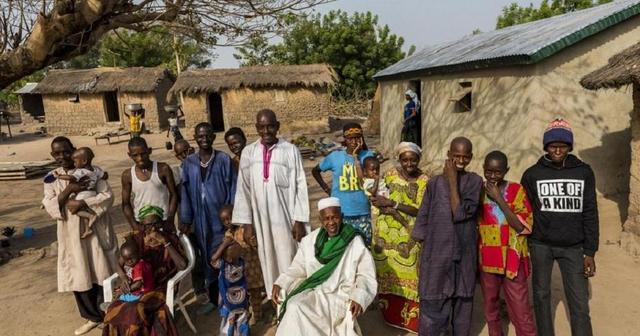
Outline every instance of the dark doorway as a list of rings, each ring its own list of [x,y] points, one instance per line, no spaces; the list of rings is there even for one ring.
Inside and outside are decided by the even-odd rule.
[[[118,103],[117,92],[106,92],[104,98],[105,96],[105,106],[107,117],[107,122],[116,122],[120,121],[120,116],[118,107]]]
[[[22,107],[24,111],[30,115],[35,118],[44,116],[44,109],[43,105],[42,96],[38,94],[24,94],[20,97],[22,97]]]
[[[217,93],[210,93],[208,96],[209,120],[213,127],[214,132],[221,132],[225,130],[224,123],[223,107],[222,102],[222,97]]]
[[[421,148],[425,148],[421,138],[422,137],[423,115],[424,107],[422,104],[423,98],[421,92],[421,80],[413,80],[409,82],[410,88],[417,94],[418,99],[421,103],[419,109],[417,110],[419,123],[418,124],[418,136],[417,143]]]

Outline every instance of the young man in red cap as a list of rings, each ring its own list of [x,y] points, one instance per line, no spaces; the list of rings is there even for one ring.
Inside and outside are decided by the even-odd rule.
[[[590,166],[569,153],[573,150],[573,133],[568,123],[561,119],[555,119],[547,128],[543,137],[543,146],[546,154],[541,157],[536,164],[525,171],[521,181],[532,203],[534,221],[533,230],[529,240],[529,246],[533,271],[532,283],[535,315],[538,335],[554,335],[552,310],[550,301],[551,291],[550,287],[553,264],[558,261],[562,277],[569,310],[572,335],[589,336],[593,334],[589,312],[589,301],[588,278],[594,276],[596,267],[594,257],[598,248],[599,230],[597,200],[594,174]]]

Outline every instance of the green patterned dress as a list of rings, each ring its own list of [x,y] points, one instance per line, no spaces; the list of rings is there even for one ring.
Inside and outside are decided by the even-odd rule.
[[[410,237],[416,218],[403,213],[401,213],[407,223],[407,227],[389,215],[379,214],[375,223],[373,238],[373,254],[376,264],[377,278],[379,285],[378,296],[380,308],[387,324],[410,331],[417,332],[418,328],[419,305],[418,286],[418,262],[420,255],[421,245]],[[389,189],[389,198],[395,202],[419,208],[425,191],[428,179],[426,175],[422,174],[413,182],[409,182],[403,178],[398,169],[394,168],[386,174],[384,179]]]

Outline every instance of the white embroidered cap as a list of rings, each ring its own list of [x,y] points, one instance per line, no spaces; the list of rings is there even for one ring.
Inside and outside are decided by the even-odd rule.
[[[338,198],[334,197],[328,197],[326,198],[320,199],[318,203],[318,211],[321,211],[327,208],[332,207],[340,207],[340,201]]]

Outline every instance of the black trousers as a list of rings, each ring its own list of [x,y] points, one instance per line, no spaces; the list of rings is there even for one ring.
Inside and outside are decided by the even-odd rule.
[[[74,291],[74,296],[81,316],[86,319],[95,322],[99,323],[103,321],[104,317],[104,313],[101,311],[100,306],[104,301],[103,294],[103,287],[93,283],[93,286],[90,290],[81,292]]]
[[[188,237],[191,243],[194,248],[195,256],[196,257],[194,267],[191,273],[192,284],[194,291],[196,295],[200,294],[205,293],[207,289],[205,287],[204,282],[204,272],[202,269],[202,254],[200,249],[198,248],[199,244],[195,236],[192,232]]]
[[[553,323],[554,318],[551,303],[551,284],[552,272],[554,261],[558,262],[561,274],[570,317],[571,332],[572,336],[592,336],[593,334],[589,310],[589,296],[588,279],[584,277],[583,264],[583,251],[581,247],[554,247],[547,245],[529,243],[530,252],[533,271],[532,279],[534,310],[538,335],[551,336],[555,335]]]

